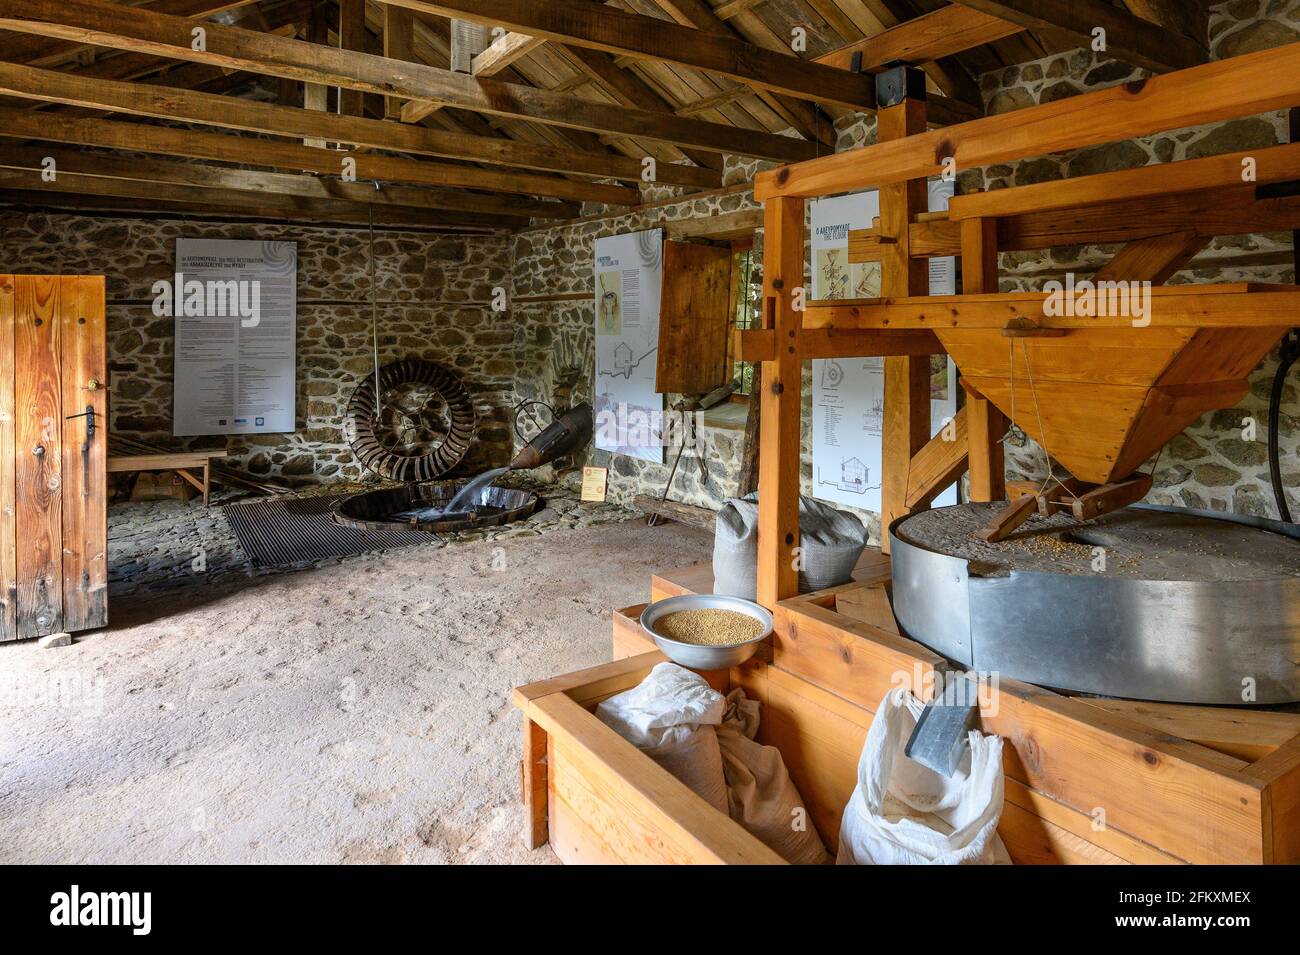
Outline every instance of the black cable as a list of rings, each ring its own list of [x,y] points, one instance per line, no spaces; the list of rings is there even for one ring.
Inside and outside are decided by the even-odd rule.
[[[1269,402],[1268,449],[1270,479],[1280,519],[1288,524],[1293,521],[1285,496],[1280,467],[1279,429],[1282,398],[1285,383],[1291,367],[1300,357],[1300,336],[1296,329],[1291,329],[1282,340],[1279,356],[1279,364],[1274,376]]]
[[[525,436],[520,425],[522,415],[526,411],[534,426],[538,428],[539,433],[546,428],[540,423],[532,412],[532,406],[540,406],[548,410],[553,423],[557,417],[554,407],[545,401],[537,400],[525,400],[518,403],[514,409],[514,428],[516,435],[521,442],[527,444],[531,439]]]

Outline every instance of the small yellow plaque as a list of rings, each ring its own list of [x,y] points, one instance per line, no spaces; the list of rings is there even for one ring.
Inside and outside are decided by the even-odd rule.
[[[583,470],[583,478],[581,492],[581,501],[605,502],[607,493],[607,468],[585,466]]]

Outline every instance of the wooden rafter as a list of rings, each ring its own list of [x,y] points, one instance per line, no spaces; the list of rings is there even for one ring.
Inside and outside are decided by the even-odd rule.
[[[277,195],[222,188],[199,189],[192,186],[114,179],[68,173],[61,174],[55,182],[47,182],[25,171],[0,170],[0,189],[19,190],[32,194],[93,196],[148,200],[188,205],[206,209],[239,209],[259,215],[363,223],[373,214],[377,224],[396,225],[490,228],[517,228],[527,223],[526,219],[486,216],[482,214],[433,211],[393,205],[375,205],[336,200],[326,200],[289,195]]]
[[[843,69],[850,69],[856,56],[860,55],[861,69],[866,72],[875,72],[891,61],[902,61],[920,65],[1022,32],[1023,26],[959,4],[950,4],[937,10],[887,29],[880,33],[857,40],[816,58],[816,62]]]
[[[977,9],[992,16],[1018,23],[1027,29],[1064,32],[1085,48],[1090,48],[1095,39],[1094,30],[1105,30],[1105,55],[1157,72],[1181,69],[1205,63],[1209,56],[1203,45],[1179,33],[1173,32],[1102,0],[956,0],[963,5]]]
[[[305,81],[310,93],[322,87],[334,86],[374,93],[397,93],[401,98],[429,100],[486,113],[514,116],[590,131],[612,132],[682,143],[709,150],[787,161],[809,158],[816,154],[808,144],[787,137],[754,133],[729,126],[625,107],[610,107],[534,88],[471,77],[423,64],[398,64],[392,59],[213,24],[204,25],[208,35],[200,50],[192,42],[190,21],[146,11],[127,10],[99,0],[14,0],[0,7],[0,27],[72,40],[93,35],[97,43],[267,75]],[[308,108],[321,108],[309,95]]]
[[[26,98],[240,130],[298,137],[323,137],[331,141],[445,158],[463,158],[530,169],[545,169],[636,181],[640,178],[641,164],[631,159],[565,151],[497,139],[477,138],[377,120],[332,115],[183,90],[166,90],[147,84],[88,80],[68,74],[0,63],[0,92]],[[636,190],[525,175],[515,172],[479,172],[483,189],[498,181],[497,190],[635,205],[639,194]],[[660,180],[690,185],[716,185],[717,173],[690,167],[661,168]],[[528,183],[526,190],[511,180]]]
[[[1255,113],[1300,105],[1300,44],[1293,44],[1182,70],[1176,78],[1160,76],[1035,107],[1032,113],[1018,112],[989,117],[911,137],[907,141],[879,143],[856,152],[844,153],[760,174],[755,183],[756,199],[780,195],[818,196],[829,182],[839,189],[868,187],[923,176],[940,175],[945,159],[953,158],[960,169],[1021,158],[1032,148],[1037,156],[1157,132],[1242,116],[1244,99]],[[1231,75],[1234,88],[1226,89],[1224,79]]]
[[[0,167],[38,169],[44,156],[56,157],[59,169],[114,178],[181,183],[224,188],[248,188],[253,191],[282,191],[317,198],[331,198],[518,217],[570,218],[581,211],[575,204],[493,195],[482,195],[442,186],[414,189],[390,186],[376,191],[373,181],[430,183],[421,179],[426,165],[434,168],[429,180],[437,179],[438,165],[388,157],[357,156],[357,182],[343,181],[339,174],[339,153],[287,143],[129,123],[54,116],[36,116],[26,112],[0,109],[0,135],[45,142],[41,149],[6,147],[0,155]],[[329,176],[288,176],[200,163],[173,163],[53,150],[47,144],[59,142],[220,162],[240,162]]]
[[[396,5],[432,13],[461,17],[556,41],[591,47],[620,55],[662,61],[703,70],[766,89],[812,101],[832,103],[855,109],[874,108],[874,88],[867,79],[845,71],[805,62],[742,41],[577,0],[549,0],[545,4],[522,0],[401,0]]]

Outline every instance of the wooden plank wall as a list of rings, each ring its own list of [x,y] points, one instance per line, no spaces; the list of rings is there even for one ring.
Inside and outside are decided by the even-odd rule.
[[[15,282],[15,486],[17,554],[17,633],[23,639],[59,632],[62,628],[61,491],[62,474],[60,365],[58,306],[59,278],[47,276],[18,276]]]
[[[107,622],[106,462],[107,412],[104,279],[100,277],[0,276],[0,641],[38,637],[65,630],[73,631],[102,626]],[[88,406],[95,409],[96,434],[87,441],[86,418],[80,416]]]
[[[62,542],[63,546],[63,630],[78,631],[104,625],[107,621],[107,571],[106,482],[107,420],[105,294],[104,277],[63,277],[59,313],[62,354],[63,468]],[[89,408],[95,411],[95,434],[87,441],[87,418],[77,417]]]
[[[13,276],[3,275],[0,279],[0,641],[16,638],[17,631],[16,609],[17,599],[15,476],[15,435],[14,430],[15,408],[15,282]]]

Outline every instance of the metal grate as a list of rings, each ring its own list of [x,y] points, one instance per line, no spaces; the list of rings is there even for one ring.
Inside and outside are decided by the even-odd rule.
[[[339,525],[333,521],[332,508],[344,495],[324,495],[302,498],[277,498],[227,505],[222,509],[241,546],[255,565],[262,567],[292,566],[328,559],[428,543],[435,539],[429,533],[397,527],[392,530],[369,530]]]

